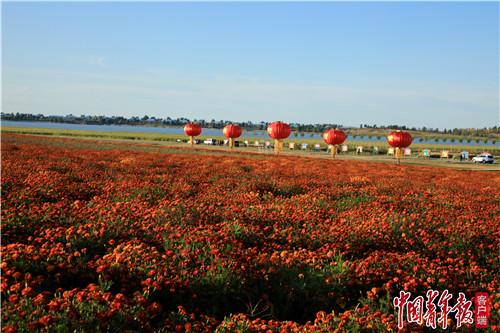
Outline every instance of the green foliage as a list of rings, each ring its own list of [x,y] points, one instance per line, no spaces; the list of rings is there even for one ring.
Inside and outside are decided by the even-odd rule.
[[[358,195],[350,195],[342,196],[336,199],[336,204],[338,209],[342,211],[352,209],[364,203],[369,203],[374,200],[372,197],[366,194],[360,194]]]
[[[251,324],[249,320],[247,319],[240,319],[235,321],[234,317],[228,316],[230,317],[225,317],[223,321],[217,328],[215,332],[216,333],[250,333]]]

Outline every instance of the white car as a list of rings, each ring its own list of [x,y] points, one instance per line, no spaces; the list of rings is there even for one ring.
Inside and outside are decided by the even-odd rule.
[[[475,163],[494,163],[494,159],[492,155],[490,154],[480,154],[480,155],[473,157],[472,160]]]
[[[205,140],[204,143],[205,144],[210,145],[214,145],[216,144],[216,140],[211,138],[209,138]]]

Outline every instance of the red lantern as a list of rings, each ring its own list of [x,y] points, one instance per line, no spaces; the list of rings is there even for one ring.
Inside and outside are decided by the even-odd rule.
[[[336,146],[343,143],[344,142],[346,138],[346,134],[341,130],[337,129],[330,129],[323,133],[323,139],[325,143],[332,146],[331,149],[332,157],[336,157],[335,156],[337,152],[337,148]]]
[[[202,130],[201,126],[195,123],[189,123],[184,126],[184,131],[186,135],[190,137],[190,144],[193,145],[194,143],[194,137],[197,136],[201,134]]]
[[[267,131],[270,137],[274,139],[279,140],[286,139],[291,134],[291,130],[290,126],[286,123],[285,123],[278,121],[279,122],[274,122],[269,125],[267,129]]]
[[[396,148],[396,152],[395,156],[397,160],[397,161],[399,165],[399,159],[402,157],[401,148],[405,148],[411,145],[412,141],[412,139],[411,135],[407,132],[402,131],[398,130],[399,131],[392,131],[387,137],[387,141],[392,147]]]
[[[234,145],[234,139],[240,137],[242,133],[242,129],[239,125],[229,124],[224,127],[223,132],[224,136],[229,139],[229,144],[232,149]]]
[[[274,122],[269,125],[267,129],[268,134],[271,138],[275,139],[275,153],[279,153],[281,151],[282,145],[282,140],[288,138],[291,133],[291,128],[289,124],[278,121],[279,122]]]

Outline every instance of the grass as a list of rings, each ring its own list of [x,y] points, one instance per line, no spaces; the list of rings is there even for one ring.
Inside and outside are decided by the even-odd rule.
[[[149,141],[174,142],[177,140],[187,140],[186,135],[178,134],[146,133],[142,132],[110,132],[86,130],[55,129],[43,128],[31,128],[23,127],[3,126],[1,129],[2,133],[10,133],[53,136],[75,137],[86,138],[111,139],[120,140]],[[466,150],[470,152],[477,153],[487,151],[494,154],[496,153],[500,154],[500,147],[496,146],[484,146],[478,145],[476,146],[464,144],[460,145],[440,144],[429,144],[415,143],[411,146],[414,151],[419,151],[426,148],[436,151],[443,150],[449,150],[455,152]],[[376,146],[382,151],[386,150],[388,146],[386,142],[375,142],[358,140],[348,140],[346,143],[351,151],[358,145],[368,148]],[[322,148],[326,148],[326,144],[320,138],[295,137],[293,135],[288,139],[284,140],[285,143],[294,142],[297,144],[306,143],[310,145],[319,144]],[[207,138],[224,139],[223,135],[217,136],[200,135],[198,138],[202,140]],[[272,139],[255,138],[248,138],[247,140],[252,143],[256,140],[261,142],[268,141]]]
[[[178,139],[186,139],[186,136],[178,134],[144,133],[146,132],[111,132],[87,130],[60,129],[40,128],[17,127],[11,126],[2,126],[2,132],[24,134],[41,135],[60,136],[77,137],[100,138],[112,139],[135,140],[160,141],[175,141]]]
[[[192,148],[186,144],[179,144],[176,142],[169,143],[163,142],[156,142],[137,140],[131,143],[127,140],[94,138],[90,137],[75,137],[65,138],[62,136],[48,136],[40,135],[43,139],[33,135],[23,134],[19,136],[11,136],[10,133],[2,133],[2,142],[8,142],[18,144],[28,144],[45,145],[76,149],[103,150],[122,150],[144,152],[175,154],[211,155],[232,156],[236,153],[243,154],[245,158],[262,159],[266,157],[266,154],[257,154],[256,150],[244,151],[237,150],[232,151],[228,148],[200,145],[196,145]]]
[[[20,135],[3,132],[1,141],[13,143],[17,145],[24,144],[32,144],[79,149],[104,150],[124,150],[176,154],[230,156],[238,155],[245,158],[256,159],[265,159],[273,155],[273,149],[259,149],[255,147],[228,149],[228,147],[199,145],[191,147],[185,143],[149,141],[133,140],[107,139],[87,137],[75,137],[53,136],[49,135],[41,136],[22,134]],[[404,158],[401,163],[407,165],[441,167],[475,171],[500,171],[500,166],[498,164],[474,164],[471,162],[459,162],[458,160],[446,159],[438,159],[434,158],[430,159],[419,158],[415,156]],[[390,156],[384,154],[374,155],[369,153],[357,155],[351,151],[349,154],[343,153],[337,156],[337,160],[353,160],[365,162],[373,162],[390,164],[394,164],[394,159]],[[288,156],[295,156],[307,158],[316,158],[331,159],[331,156],[324,151],[320,152],[297,150],[291,151],[285,148],[281,155]],[[289,192],[291,189],[284,189]]]

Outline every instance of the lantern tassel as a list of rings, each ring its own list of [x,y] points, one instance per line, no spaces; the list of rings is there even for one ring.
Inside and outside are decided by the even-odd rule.
[[[337,153],[337,149],[336,145],[331,145],[331,154],[332,158],[335,158]]]
[[[275,145],[274,150],[275,148],[275,153],[278,154],[281,152],[281,148],[282,142],[280,139],[275,139]]]
[[[397,164],[400,165],[400,161],[402,153],[401,148],[397,147],[396,150],[396,154]]]
[[[229,138],[229,145],[232,150],[234,146],[234,139],[233,138]]]

